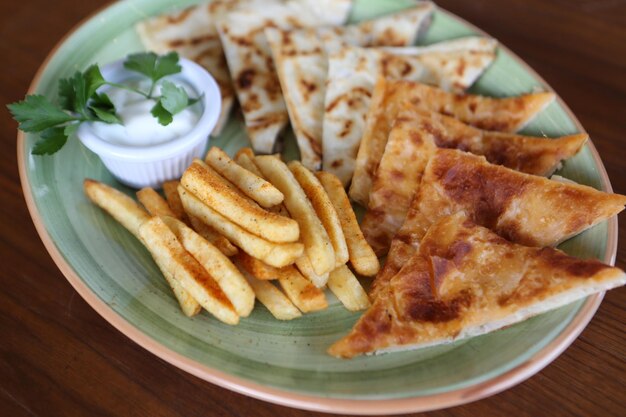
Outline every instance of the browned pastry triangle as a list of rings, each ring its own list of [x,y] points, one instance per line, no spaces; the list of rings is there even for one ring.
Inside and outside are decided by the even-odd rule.
[[[398,114],[408,102],[418,107],[452,116],[464,122],[482,129],[506,132],[516,132],[554,99],[555,95],[549,92],[530,94],[506,98],[493,98],[467,94],[462,95],[449,93],[437,88],[410,81],[388,81],[380,78],[375,88],[367,116],[367,121],[357,156],[355,169],[350,190],[350,197],[364,206],[367,206],[372,181],[383,153],[392,125]]]
[[[509,242],[486,228],[475,225],[460,212],[440,219],[430,227],[417,252],[381,292],[370,309],[366,311],[348,335],[330,347],[329,354],[346,358],[380,351],[403,350],[437,344],[486,333],[569,303],[593,293],[626,284],[626,276],[623,271],[594,260],[583,260],[571,257],[556,249],[528,247]]]
[[[385,266],[377,276],[372,287],[372,296],[376,298],[377,293],[400,268],[415,251],[428,228],[441,217],[461,211],[477,224],[487,227],[513,242],[536,247],[553,246],[622,211],[626,202],[626,196],[605,193],[583,185],[569,184],[519,172],[487,162],[484,157],[449,149],[437,149],[425,169],[418,192],[412,202],[404,223],[393,240]]]
[[[489,162],[505,166],[526,173],[545,176],[552,174],[562,161],[576,154],[588,138],[586,134],[573,135],[555,139],[540,137],[521,136],[516,134],[481,130],[470,126],[450,117],[418,108],[411,105],[400,113],[393,126],[370,193],[368,209],[361,225],[364,235],[377,254],[381,256],[387,253],[391,240],[404,221],[410,203],[418,188],[425,166],[437,147],[454,148],[480,155],[484,155]]]

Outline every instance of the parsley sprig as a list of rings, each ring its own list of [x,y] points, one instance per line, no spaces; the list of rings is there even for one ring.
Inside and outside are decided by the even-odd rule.
[[[97,65],[92,65],[83,72],[78,71],[71,77],[59,80],[58,89],[58,103],[54,103],[42,95],[27,95],[24,100],[7,106],[13,117],[19,124],[19,129],[25,132],[39,133],[40,138],[30,152],[36,155],[53,154],[59,150],[76,131],[81,122],[97,121],[112,124],[122,124],[114,106],[107,94],[96,92],[100,87],[107,85],[128,90],[156,101],[150,113],[164,126],[170,124],[176,114],[197,102],[200,98],[189,98],[185,89],[167,80],[161,81],[166,76],[182,72],[177,52],[173,52],[160,56],[151,52],[129,55],[124,63],[125,69],[143,75],[151,80],[150,88],[147,92],[122,84],[106,81]],[[161,91],[158,97],[154,96],[155,88],[160,80]]]

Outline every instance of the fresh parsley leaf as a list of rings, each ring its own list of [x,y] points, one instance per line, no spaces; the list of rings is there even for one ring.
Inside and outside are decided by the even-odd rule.
[[[87,99],[91,98],[95,94],[97,89],[107,83],[104,79],[98,66],[96,65],[91,65],[83,74],[86,84],[86,94]]]
[[[15,103],[10,104],[7,106],[16,121],[18,121],[20,130],[27,132],[40,132],[44,130],[69,121],[76,120],[73,116],[65,112],[60,108],[52,103],[45,97],[41,95],[27,95],[25,100]]]
[[[117,123],[122,123],[119,117],[117,116],[115,107],[108,96],[104,93],[94,93],[91,100],[89,105],[89,109],[93,112],[98,120],[103,122],[112,124]]]
[[[176,52],[171,52],[165,55],[159,56],[152,52],[130,54],[124,63],[124,67],[131,71],[137,72],[146,76],[151,79],[154,83],[166,76],[181,72],[182,68],[178,63],[179,57]]]
[[[156,104],[151,110],[151,114],[158,119],[158,121],[161,125],[166,126],[170,124],[173,120],[173,115],[167,110],[163,106],[160,99]]]
[[[31,153],[35,155],[45,155],[43,154],[51,155],[58,151],[66,142],[68,138],[65,132],[65,127],[53,127],[45,130],[41,133],[40,138],[32,149]]]
[[[59,80],[58,87],[59,105],[64,109],[75,111],[75,99],[74,88],[72,83],[71,78],[65,78]]]
[[[184,88],[180,87],[169,81],[163,81],[162,84],[160,101],[163,108],[173,115],[177,114],[188,106],[189,100],[188,96]]]

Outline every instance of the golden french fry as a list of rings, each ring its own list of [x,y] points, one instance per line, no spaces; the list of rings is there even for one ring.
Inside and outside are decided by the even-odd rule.
[[[246,271],[242,270],[243,275],[244,275],[253,289],[257,299],[265,306],[276,319],[281,320],[290,320],[296,318],[301,317],[301,313],[285,295],[281,290],[276,287],[273,283],[257,279]]]
[[[142,224],[150,219],[148,213],[131,198],[117,190],[106,185],[87,178],[84,182],[84,189],[86,194],[90,200],[113,216],[119,222],[130,231],[145,245],[139,233],[139,229]],[[174,278],[173,271],[166,269],[160,268],[165,278],[179,303],[181,309],[186,316],[192,316],[200,312],[201,307],[195,299],[185,290],[180,282]]]
[[[236,257],[238,265],[243,268],[254,277],[260,280],[275,280],[279,278],[284,274],[287,267],[277,268],[266,264],[262,261],[249,255],[244,252],[240,252]]]
[[[180,220],[189,225],[189,219],[188,219],[178,193],[179,180],[171,180],[163,183],[162,188],[169,206],[175,217]]]
[[[373,250],[366,240],[359,226],[351,204],[340,180],[334,175],[328,172],[320,171],[316,175],[327,193],[339,217],[345,236],[348,248],[350,261],[357,273],[366,276],[373,276],[377,274],[380,268],[380,263]]]
[[[313,268],[311,263],[308,257],[304,254],[295,261],[296,266],[303,276],[310,280],[315,286],[319,288],[323,288],[326,284],[328,280],[329,276],[328,272],[322,275],[318,275]]]
[[[166,216],[175,217],[175,215],[166,201],[152,188],[146,187],[136,192],[136,195],[139,201],[146,209],[152,216]]]
[[[254,257],[259,259],[272,266],[281,267],[291,264],[302,254],[304,249],[303,244],[298,242],[288,243],[278,243],[265,240],[253,234],[227,219],[216,211],[202,203],[196,196],[181,185],[179,188],[179,193],[185,209],[188,214],[198,217],[201,221],[210,226],[235,244],[241,249]]]
[[[220,234],[211,227],[202,222],[200,219],[192,215],[187,215],[190,222],[190,226],[201,236],[221,251],[225,255],[229,257],[239,253],[238,248],[232,244],[229,240]]]
[[[370,302],[366,292],[352,272],[345,264],[331,272],[327,283],[328,287],[349,311],[358,311],[366,309],[370,306]]]
[[[254,306],[254,292],[237,267],[224,255],[215,247],[179,220],[172,217],[162,217],[163,221],[174,234],[184,247],[205,269],[215,280],[221,289],[233,305],[237,314],[241,317],[248,317]]]
[[[228,324],[235,324],[239,323],[239,318],[232,304],[209,273],[186,251],[173,233],[160,217],[154,217],[142,224],[139,230],[139,234],[161,270],[170,271],[172,276],[181,283],[184,289],[204,308],[221,321]]]
[[[327,301],[324,292],[320,289],[316,287],[308,280],[293,266],[287,267],[286,272],[278,281],[283,290],[287,296],[303,313],[321,310],[327,308]]]
[[[345,236],[337,213],[325,190],[319,180],[314,174],[298,161],[293,161],[288,164],[289,168],[311,202],[316,213],[323,225],[331,241],[335,255],[335,267],[338,267],[348,262],[349,258],[349,254]],[[315,284],[319,287],[323,286]]]
[[[94,180],[89,179],[85,179],[83,184],[85,193],[92,202],[104,210],[134,235],[139,238],[139,227],[146,221],[150,219],[149,215],[135,200],[123,193],[109,186]]]
[[[310,260],[316,273],[321,275],[331,271],[335,266],[335,254],[329,236],[302,188],[287,166],[274,156],[256,156],[255,162],[265,177],[277,187],[285,196],[284,204],[292,217],[299,224],[301,231],[301,239],[305,247],[305,252]]]
[[[241,166],[249,171],[262,178],[263,178],[263,175],[255,164],[253,160],[249,155],[245,153],[241,153],[235,157],[235,161]]]
[[[296,242],[299,237],[299,230],[298,223],[292,219],[281,216],[263,209],[257,205],[251,203],[229,188],[225,186],[221,180],[209,170],[197,163],[193,163],[185,172],[181,179],[181,185],[195,195],[202,203],[216,211],[222,216],[252,233],[272,242]]]
[[[242,148],[241,148],[236,152],[235,157],[236,160],[242,156],[240,155],[246,155],[249,159],[253,160],[255,156],[254,151],[249,147],[244,147]]]
[[[234,162],[227,154],[217,147],[212,147],[208,153],[205,162],[209,164],[212,168],[231,182],[244,194],[258,203],[263,207],[268,208],[281,203],[284,198],[283,194],[271,184],[264,179]]]

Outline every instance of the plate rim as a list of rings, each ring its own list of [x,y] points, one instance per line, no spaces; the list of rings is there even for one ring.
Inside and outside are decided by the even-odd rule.
[[[17,157],[20,182],[29,213],[37,232],[52,260],[74,289],[98,314],[124,335],[157,357],[203,380],[244,395],[279,405],[320,412],[367,415],[394,414],[431,411],[469,403],[497,394],[518,384],[536,374],[553,361],[577,338],[591,320],[602,302],[605,292],[589,296],[569,324],[561,331],[559,335],[531,358],[500,375],[470,386],[442,393],[415,397],[387,399],[341,399],[298,393],[260,384],[199,363],[162,345],[133,325],[116,312],[93,292],[67,262],[50,235],[37,208],[27,172],[26,138],[24,132],[17,130]],[[83,26],[101,13],[119,4],[116,0],[111,0],[82,19],[55,44],[39,67],[28,88],[27,94],[34,93],[49,63],[61,46]],[[587,133],[579,120],[552,87],[529,65],[505,45],[498,41],[498,47],[504,51],[519,65],[542,84],[545,89],[555,93],[557,102],[581,133]],[[614,266],[617,251],[618,229],[617,215],[607,220],[608,237],[603,262]],[[591,138],[586,142],[598,171],[603,190],[609,193],[613,191],[606,169]],[[481,35],[495,38],[473,24],[437,5],[437,11],[460,22]]]

